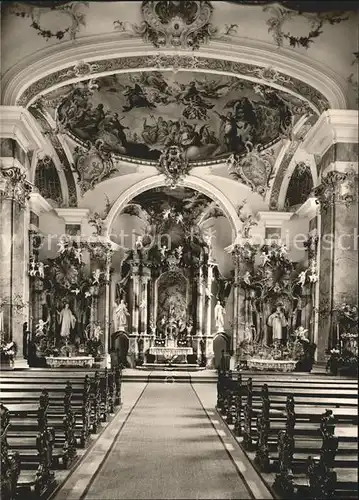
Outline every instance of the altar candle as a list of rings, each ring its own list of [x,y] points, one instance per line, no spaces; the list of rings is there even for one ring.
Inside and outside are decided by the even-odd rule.
[[[340,338],[339,329],[339,324],[337,324],[337,330],[336,341],[336,345],[340,344],[339,343]]]

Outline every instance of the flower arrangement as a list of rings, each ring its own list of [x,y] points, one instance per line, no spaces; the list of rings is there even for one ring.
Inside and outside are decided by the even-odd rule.
[[[330,350],[330,356],[327,362],[326,369],[329,372],[334,375],[340,374],[352,376],[356,377],[358,373],[358,355],[354,353],[350,350],[345,348],[341,350],[334,348]]]

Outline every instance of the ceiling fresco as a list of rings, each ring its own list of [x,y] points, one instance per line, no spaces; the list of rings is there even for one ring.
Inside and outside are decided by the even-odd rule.
[[[246,153],[246,144],[265,147],[280,138],[292,124],[293,110],[297,107],[303,108],[303,102],[290,94],[270,87],[230,76],[186,71],[176,73],[163,71],[148,71],[112,75],[80,83],[68,85],[47,95],[45,101],[55,100],[57,104],[56,119],[60,130],[66,132],[79,141],[89,145],[100,142],[102,149],[117,154],[145,160],[158,160],[163,150],[172,145],[181,146],[188,160],[192,161],[216,159],[231,153]]]

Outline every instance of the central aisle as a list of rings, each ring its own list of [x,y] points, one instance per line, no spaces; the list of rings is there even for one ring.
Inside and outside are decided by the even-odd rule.
[[[190,384],[159,384],[153,383],[148,385],[130,415],[107,457],[83,499],[89,500],[176,499],[247,499],[252,498],[225,449],[219,437],[208,418]]]

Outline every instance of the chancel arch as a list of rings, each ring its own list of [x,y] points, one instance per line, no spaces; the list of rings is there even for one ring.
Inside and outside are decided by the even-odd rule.
[[[230,221],[235,235],[240,230],[241,224],[234,206],[226,196],[218,188],[204,180],[194,176],[188,175],[181,181],[181,185],[198,191],[208,196],[214,201],[216,201]],[[117,199],[114,203],[105,220],[106,230],[106,235],[108,236],[113,222],[116,216],[123,210],[124,206],[130,202],[134,197],[148,190],[159,187],[166,186],[166,179],[164,175],[157,175],[157,176],[142,180],[124,191]]]

